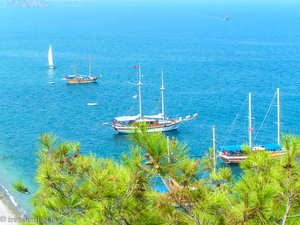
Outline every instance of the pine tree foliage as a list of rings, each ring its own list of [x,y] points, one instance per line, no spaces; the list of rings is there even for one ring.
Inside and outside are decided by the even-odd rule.
[[[294,135],[283,135],[282,141],[287,153],[280,159],[272,158],[267,151],[250,151],[247,146],[243,147],[249,158],[241,164],[242,173],[240,177],[234,178],[231,169],[225,165],[214,170],[213,153],[211,148],[205,158],[197,159],[189,157],[187,146],[180,143],[174,139],[168,140],[163,133],[148,133],[146,125],[141,125],[130,137],[132,144],[127,152],[122,155],[120,162],[107,159],[102,159],[93,154],[85,155],[80,154],[80,146],[78,142],[70,142],[66,141],[58,142],[53,134],[47,133],[40,136],[40,147],[36,180],[40,186],[33,198],[33,217],[43,222],[30,224],[195,224],[200,225],[213,224],[244,225],[259,224],[299,224],[300,218],[300,168],[299,164],[300,144],[300,138]],[[154,189],[157,182],[165,186],[168,191],[164,194]],[[15,188],[22,192],[27,189],[21,181],[15,184]]]
[[[75,142],[67,142],[55,143],[56,138],[51,134],[48,133],[41,136],[40,141],[39,164],[37,171],[36,179],[39,185],[39,189],[33,198],[33,206],[34,204],[33,216],[40,221],[55,221],[55,224],[140,224],[139,221],[143,221],[144,224],[152,224],[152,222],[163,223],[164,219],[159,216],[153,199],[157,198],[158,193],[153,192],[146,177],[139,171],[130,170],[131,167],[128,167],[107,159],[100,159],[92,154],[88,156],[81,155],[79,144]]]

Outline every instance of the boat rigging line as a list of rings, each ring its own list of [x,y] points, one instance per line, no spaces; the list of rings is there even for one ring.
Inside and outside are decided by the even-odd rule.
[[[274,103],[275,99],[277,95],[277,93],[274,94],[276,95],[274,95],[270,105],[269,106],[269,107],[266,114],[265,115],[265,116],[261,124],[260,125],[260,126],[257,132],[256,133],[255,137],[254,137],[253,141],[256,140],[257,137],[264,124],[265,120],[267,119],[270,114],[271,109]]]
[[[244,101],[244,102],[240,108],[238,113],[231,124],[230,125],[226,131],[225,135],[220,141],[221,144],[222,142],[221,146],[225,145],[226,141],[227,143],[228,138],[232,131],[234,127],[235,123],[240,116],[241,112],[244,107],[246,103],[247,101],[248,103],[248,96],[247,96]]]

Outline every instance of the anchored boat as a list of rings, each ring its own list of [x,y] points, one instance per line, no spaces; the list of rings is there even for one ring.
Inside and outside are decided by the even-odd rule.
[[[249,142],[248,144],[252,152],[263,151],[267,151],[270,153],[271,157],[275,158],[282,157],[286,152],[286,151],[280,144],[280,95],[279,88],[277,88],[276,97],[277,95],[277,143],[265,144],[262,145],[252,146],[252,130],[253,132],[252,123],[252,118],[251,93],[249,93],[249,97],[248,128]],[[220,149],[222,150],[219,155],[219,156],[223,162],[228,163],[236,163],[234,164],[240,163],[244,161],[248,158],[247,154],[243,153],[242,149],[244,145],[230,145],[228,146],[224,146]]]
[[[192,116],[187,116],[184,118],[181,117],[171,118],[165,115],[164,108],[164,83],[163,70],[162,73],[161,100],[162,104],[162,112],[156,115],[142,115],[142,105],[141,86],[142,86],[140,65],[133,67],[137,70],[138,78],[138,83],[136,84],[138,87],[139,110],[139,114],[135,116],[125,116],[115,117],[113,121],[112,126],[117,133],[132,133],[135,131],[136,127],[139,123],[146,123],[148,128],[148,132],[163,132],[170,131],[178,129],[182,122],[191,120],[197,117],[199,114],[195,114]]]

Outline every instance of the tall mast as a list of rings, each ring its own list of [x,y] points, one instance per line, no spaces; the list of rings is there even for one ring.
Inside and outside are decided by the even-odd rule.
[[[164,78],[163,69],[162,71],[162,75],[161,73],[162,79],[161,94],[161,99],[162,97],[161,101],[162,99],[162,116],[164,117],[165,116],[164,107],[164,89],[165,91],[164,84]]]
[[[251,91],[249,94],[249,107],[248,118],[249,122],[248,120],[249,126],[249,132],[248,130],[249,134],[249,145],[251,149],[252,146],[252,129],[253,131],[252,124],[252,110],[251,103],[252,105],[251,98]]]
[[[216,143],[215,130],[215,126],[214,124],[212,128],[213,140],[213,156],[214,168],[214,172],[216,172]]]
[[[278,129],[278,133],[277,142],[279,146],[280,144],[280,91],[278,87],[277,90],[277,116],[278,122],[277,120]]]
[[[141,80],[141,73],[140,64],[138,67],[138,88],[139,104],[139,112],[141,118],[142,116],[142,105],[141,90],[142,83]]]
[[[169,136],[167,136],[167,148],[168,158],[168,162],[170,162],[170,149],[169,140]]]
[[[91,61],[91,55],[89,55],[89,77],[93,76],[92,75]]]

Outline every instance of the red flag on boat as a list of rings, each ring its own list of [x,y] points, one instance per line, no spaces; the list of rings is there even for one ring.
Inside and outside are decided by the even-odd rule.
[[[134,69],[138,69],[139,67],[140,66],[136,65],[135,64]]]
[[[249,131],[253,131],[255,129],[253,128],[249,128]]]

